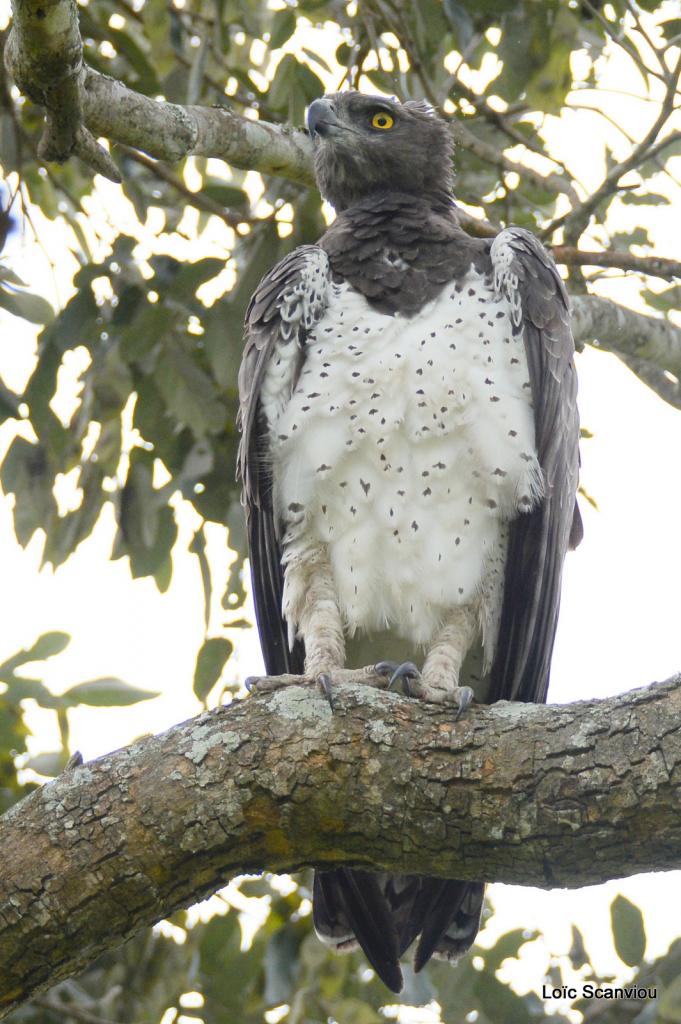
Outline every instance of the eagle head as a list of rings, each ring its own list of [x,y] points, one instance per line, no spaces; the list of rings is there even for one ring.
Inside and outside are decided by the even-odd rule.
[[[308,132],[313,140],[316,178],[321,194],[340,212],[374,193],[392,191],[411,193],[450,205],[452,200],[452,160],[453,142],[447,125],[424,100],[401,103],[393,98],[365,95],[354,90],[327,95],[311,103],[307,117]]]

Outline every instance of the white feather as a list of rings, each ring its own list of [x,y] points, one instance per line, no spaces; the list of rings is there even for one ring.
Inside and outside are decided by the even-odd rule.
[[[327,310],[310,335],[303,371],[288,404],[270,401],[275,498],[279,516],[290,525],[285,540],[285,565],[299,564],[312,545],[326,544],[347,631],[391,629],[412,642],[428,644],[452,607],[477,604],[488,665],[493,654],[501,606],[507,521],[535,505],[543,490],[535,449],[533,416],[523,340],[512,328],[517,314],[511,297],[508,266],[494,283],[471,268],[463,281],[449,285],[413,318],[378,313],[349,285],[329,285]],[[299,602],[287,591],[284,611],[293,618]]]

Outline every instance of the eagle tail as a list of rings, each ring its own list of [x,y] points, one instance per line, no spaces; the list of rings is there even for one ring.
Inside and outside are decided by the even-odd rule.
[[[401,991],[403,981],[399,963],[399,950],[397,929],[376,875],[362,871],[341,868],[328,871],[315,871],[313,895],[313,917],[315,927],[320,937],[340,951],[352,948],[358,942],[372,966],[386,986],[396,993]]]
[[[420,971],[432,956],[454,962],[469,949],[475,940],[479,927],[485,888],[484,883],[451,880],[425,879],[427,889],[431,889],[432,897],[429,906],[424,915],[424,920],[414,959],[414,972]]]
[[[450,961],[458,959],[474,942],[479,926],[485,884],[418,876],[378,874],[342,868],[315,872],[313,900],[314,925],[319,936],[338,951],[349,950],[359,945],[385,985],[396,993],[402,989],[402,977],[399,965],[399,956],[419,937],[414,963],[415,970],[419,971],[433,955]]]

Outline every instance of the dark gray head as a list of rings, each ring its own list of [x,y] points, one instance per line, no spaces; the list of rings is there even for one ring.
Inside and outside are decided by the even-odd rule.
[[[409,101],[403,104],[394,99],[348,91],[328,95],[313,102],[308,110],[307,125],[314,147],[316,177],[322,195],[340,212],[373,193],[387,190],[412,193],[431,198],[437,202],[451,203],[453,142],[447,125],[425,101]]]

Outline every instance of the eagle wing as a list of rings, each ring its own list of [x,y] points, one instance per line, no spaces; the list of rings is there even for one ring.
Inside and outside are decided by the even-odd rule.
[[[290,399],[304,361],[307,335],[325,311],[329,269],[328,256],[318,245],[303,245],[289,253],[263,278],[251,299],[245,315],[245,344],[238,380],[240,405],[239,420],[241,435],[238,459],[238,471],[243,483],[242,500],[245,507],[256,618],[266,669],[269,674],[303,673],[304,649],[300,640],[289,650],[287,628],[282,615],[283,575],[279,529],[273,504],[270,439],[277,417]]]
[[[579,422],[576,401],[577,388],[568,296],[552,259],[533,235],[520,228],[509,228],[496,237],[491,249],[497,287],[505,293],[515,317],[516,328],[523,331],[535,420],[535,444],[544,479],[544,498],[532,512],[521,515],[511,524],[505,572],[504,596],[496,655],[492,670],[490,700],[504,699],[541,702],[545,700],[558,615],[563,562],[568,548],[577,546],[582,536],[582,522],[575,499],[579,467]]]
[[[237,469],[243,484],[242,499],[245,507],[256,618],[266,669],[269,674],[303,673],[305,653],[303,642],[298,640],[289,648],[287,627],[282,615],[283,571],[281,561],[280,531],[273,502],[271,436],[278,417],[291,397],[305,360],[305,348],[310,331],[324,314],[329,277],[329,259],[322,248],[310,244],[293,250],[262,279],[249,304],[245,319],[245,345],[239,373],[239,424],[241,435]],[[385,983],[397,992],[401,987],[399,936],[392,918],[393,902],[373,874],[342,868],[315,874],[314,891],[315,924],[322,939],[338,947],[360,945]]]

